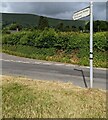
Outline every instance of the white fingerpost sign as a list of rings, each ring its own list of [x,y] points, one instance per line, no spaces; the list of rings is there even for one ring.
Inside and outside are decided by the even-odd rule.
[[[73,16],[73,20],[77,20],[81,18],[83,18],[89,16],[90,16],[90,88],[93,88],[93,3],[91,0],[90,5],[90,6],[83,9],[74,13]]]
[[[73,16],[73,20],[77,20],[81,18],[86,17],[90,15],[90,7],[86,7],[88,8],[85,8],[79,11],[75,12]]]

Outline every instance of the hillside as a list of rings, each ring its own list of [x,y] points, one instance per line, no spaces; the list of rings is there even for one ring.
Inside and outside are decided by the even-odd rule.
[[[18,23],[24,26],[37,26],[38,25],[39,17],[41,16],[30,14],[23,14],[9,13],[2,13],[2,18],[3,26],[8,25],[6,24],[10,24],[14,22]],[[82,26],[82,28],[85,24],[85,21],[81,20],[76,21],[72,20],[65,20],[50,18],[48,18],[49,26],[55,26],[62,22],[64,25],[65,26],[69,25],[71,27],[72,26],[76,26],[77,27]]]

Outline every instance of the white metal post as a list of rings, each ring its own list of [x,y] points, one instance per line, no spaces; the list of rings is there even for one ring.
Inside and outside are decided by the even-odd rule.
[[[90,88],[93,88],[93,2],[91,0],[90,5]]]

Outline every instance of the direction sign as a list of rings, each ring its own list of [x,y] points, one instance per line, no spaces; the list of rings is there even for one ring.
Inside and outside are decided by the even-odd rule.
[[[90,86],[92,89],[93,85],[93,1],[91,0],[90,2],[90,6],[83,9],[74,13],[73,18],[73,20],[78,20],[79,19],[90,15]]]
[[[78,20],[79,19],[90,15],[90,7],[87,7],[83,9],[74,13],[73,18],[73,20]]]

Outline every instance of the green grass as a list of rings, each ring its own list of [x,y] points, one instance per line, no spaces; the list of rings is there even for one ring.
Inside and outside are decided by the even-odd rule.
[[[49,56],[53,56],[55,54],[56,50],[52,48],[46,49],[48,48],[43,48],[39,49],[35,47],[27,46],[17,45],[19,46],[13,46],[3,45],[2,50],[4,52],[14,55],[26,57],[36,59],[46,59],[48,55]]]
[[[39,48],[41,49],[32,46],[28,46],[16,45],[15,46],[9,45],[3,45],[2,47],[2,51],[6,53],[18,56],[21,56],[30,58],[43,60],[52,61],[67,63],[77,64],[80,65],[89,66],[89,51],[88,49],[74,50],[70,53],[66,53],[65,51],[57,51],[56,49],[52,48]],[[101,67],[106,68],[107,63],[106,63],[107,61],[106,52],[96,51],[94,51],[94,61],[93,63],[95,67]]]
[[[3,76],[2,79],[3,83],[2,98],[2,104],[3,102],[2,109],[2,113],[4,118],[106,118],[106,91],[101,90],[97,89],[86,89],[75,86],[73,84],[69,83],[56,82],[52,81],[47,81],[33,80],[25,78],[8,76]]]

